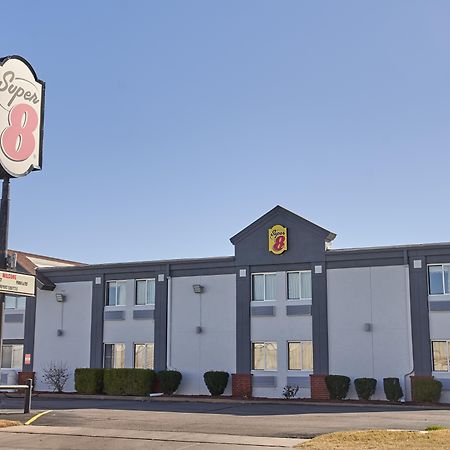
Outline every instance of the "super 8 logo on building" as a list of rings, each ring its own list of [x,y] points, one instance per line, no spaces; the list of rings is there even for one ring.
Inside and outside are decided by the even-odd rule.
[[[287,250],[287,228],[280,225],[275,225],[268,230],[269,251],[277,255],[282,253]]]
[[[44,104],[44,95],[45,87],[44,82],[38,80],[32,67],[26,60],[18,56],[0,58],[0,163],[7,176],[17,177],[26,175],[33,170],[40,170],[42,159],[42,131]]]

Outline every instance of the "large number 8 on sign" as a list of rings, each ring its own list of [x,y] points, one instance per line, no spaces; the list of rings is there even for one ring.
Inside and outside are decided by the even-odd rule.
[[[38,125],[38,116],[36,112],[30,105],[24,104],[19,104],[10,110],[9,117],[9,126],[2,133],[0,141],[0,146],[7,157],[14,161],[24,161],[32,155],[35,149],[35,139],[33,134]]]

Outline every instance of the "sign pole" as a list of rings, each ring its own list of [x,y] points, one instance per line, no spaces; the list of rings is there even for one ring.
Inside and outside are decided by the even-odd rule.
[[[2,191],[2,195],[0,207],[0,269],[7,269],[8,234],[9,214],[9,194],[10,178],[8,177],[3,178]],[[4,310],[4,304],[5,294],[0,294],[0,368],[1,366],[3,347],[3,332]]]

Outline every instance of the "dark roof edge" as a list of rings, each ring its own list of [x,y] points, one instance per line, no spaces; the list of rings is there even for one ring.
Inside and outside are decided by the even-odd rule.
[[[329,242],[333,240],[336,236],[336,234],[327,230],[304,218],[281,206],[277,205],[272,209],[239,232],[229,239],[234,245],[254,230],[258,228],[263,223],[267,220],[272,216],[279,212],[283,212],[288,214],[292,216],[297,220],[301,221],[305,224],[309,226],[314,230],[320,233],[325,235],[325,240]]]
[[[407,244],[387,246],[360,247],[351,248],[333,249],[327,249],[325,253],[330,255],[337,254],[352,254],[357,253],[376,252],[385,251],[408,250],[424,250],[433,249],[448,248],[450,251],[450,242],[444,242],[440,243],[433,243],[411,244]]]
[[[42,268],[37,269],[39,273],[47,273],[51,275],[54,272],[81,272],[96,269],[111,269],[133,267],[138,266],[147,268],[150,267],[160,267],[169,265],[172,266],[190,266],[194,265],[196,267],[203,264],[219,263],[234,263],[236,257],[232,256],[226,256],[222,257],[189,258],[181,259],[143,261],[139,261],[115,263],[106,263],[76,266],[65,266]]]

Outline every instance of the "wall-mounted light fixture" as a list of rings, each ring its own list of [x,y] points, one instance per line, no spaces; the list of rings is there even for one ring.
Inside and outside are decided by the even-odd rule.
[[[196,334],[201,334],[203,332],[203,328],[201,326],[197,326],[196,329]]]
[[[195,284],[194,286],[193,284],[193,289],[194,293],[199,294],[203,293],[204,291],[204,286],[203,286],[199,284]]]
[[[364,331],[369,332],[373,331],[373,327],[372,323],[365,323],[364,326]]]
[[[65,300],[65,295],[61,293],[55,293],[56,301],[59,302],[64,302]]]
[[[62,336],[64,333],[62,329],[57,329],[57,336]]]

